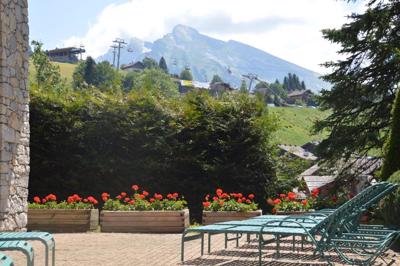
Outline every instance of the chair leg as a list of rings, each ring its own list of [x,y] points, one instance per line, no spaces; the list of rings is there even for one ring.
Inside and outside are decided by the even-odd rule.
[[[52,253],[52,266],[55,266],[55,244],[56,246],[55,241],[53,238]]]
[[[211,238],[212,234],[210,233],[208,233],[208,254],[211,253]]]
[[[204,233],[201,233],[201,256],[205,255],[204,254]]]
[[[227,239],[228,237],[226,232],[225,234],[225,249],[227,249],[227,245],[228,241]]]

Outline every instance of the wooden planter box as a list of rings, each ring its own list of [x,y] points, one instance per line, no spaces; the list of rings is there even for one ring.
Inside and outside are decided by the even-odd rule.
[[[189,211],[188,209],[180,211],[102,211],[100,215],[101,232],[118,232],[141,233],[181,233],[190,225],[189,216]]]
[[[99,222],[99,213],[98,209],[84,210],[60,209],[28,209],[28,230],[32,231],[61,232],[85,232],[95,230],[97,229]]]
[[[258,210],[256,211],[242,212],[220,211],[203,211],[202,218],[202,224],[205,225],[214,224],[214,223],[230,221],[237,220],[244,220],[249,218],[258,216],[262,215],[262,210]]]

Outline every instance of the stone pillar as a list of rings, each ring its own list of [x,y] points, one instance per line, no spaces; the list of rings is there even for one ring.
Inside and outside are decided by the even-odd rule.
[[[29,97],[27,85],[28,83],[28,50],[29,44],[27,0],[0,0],[0,231],[4,230],[17,231],[25,230],[27,222],[27,205],[29,170]]]

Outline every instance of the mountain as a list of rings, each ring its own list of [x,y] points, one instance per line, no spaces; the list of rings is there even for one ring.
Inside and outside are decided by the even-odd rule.
[[[190,67],[195,80],[202,81],[211,81],[213,74],[218,74],[225,81],[239,88],[242,78],[242,74],[252,73],[257,74],[260,79],[272,82],[276,79],[282,80],[287,73],[294,73],[299,76],[300,80],[304,80],[307,88],[317,92],[323,88],[330,88],[329,84],[319,79],[320,74],[277,57],[264,51],[236,41],[231,40],[226,42],[199,33],[196,29],[182,25],[176,25],[172,32],[151,43],[142,41],[136,38],[130,40],[126,48],[121,51],[121,64],[125,64],[142,59],[147,56],[152,58],[158,61],[162,56],[165,58],[171,73],[179,74],[184,67]],[[112,62],[112,50],[111,49],[104,55],[97,60],[107,60]]]

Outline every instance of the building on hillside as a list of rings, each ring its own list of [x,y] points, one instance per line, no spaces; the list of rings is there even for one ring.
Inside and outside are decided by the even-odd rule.
[[[216,97],[220,96],[225,92],[234,90],[230,85],[229,83],[221,82],[217,82],[210,84],[210,92],[212,96],[216,96]]]
[[[290,92],[287,97],[287,100],[286,100],[288,104],[295,104],[295,103],[300,101],[301,102],[307,103],[310,101],[311,97],[314,94],[309,90],[296,90],[291,92]]]
[[[121,69],[127,71],[140,72],[144,71],[145,67],[145,66],[141,61],[137,61],[137,62],[124,65],[121,66]]]
[[[337,167],[339,169],[348,169],[347,171],[349,175],[353,175],[354,177],[350,183],[348,183],[347,187],[350,193],[354,195],[359,193],[362,190],[368,185],[375,182],[374,176],[374,172],[379,169],[382,165],[382,159],[374,157],[356,157],[348,163]],[[328,174],[326,169],[322,169],[317,163],[299,175],[298,179],[305,181],[307,189],[307,193],[310,193],[314,188],[318,188],[322,194],[328,194],[331,189],[333,188],[333,184],[336,179],[338,174],[338,170],[334,171],[328,171],[332,174]]]
[[[51,50],[46,51],[46,53],[51,61],[57,62],[70,63],[75,63],[79,62],[78,55],[83,55],[81,54],[85,53],[85,49],[81,48],[71,47],[68,47],[64,48],[58,48]]]
[[[206,90],[210,90],[210,84],[206,82],[193,81],[189,80],[179,80],[178,84],[180,93],[186,93],[195,89]]]
[[[308,150],[303,148],[303,147],[293,145],[289,145],[279,144],[278,146],[280,149],[282,154],[284,153],[288,153],[293,156],[296,157],[307,160],[311,160],[313,161],[317,160],[317,158],[313,153]]]

